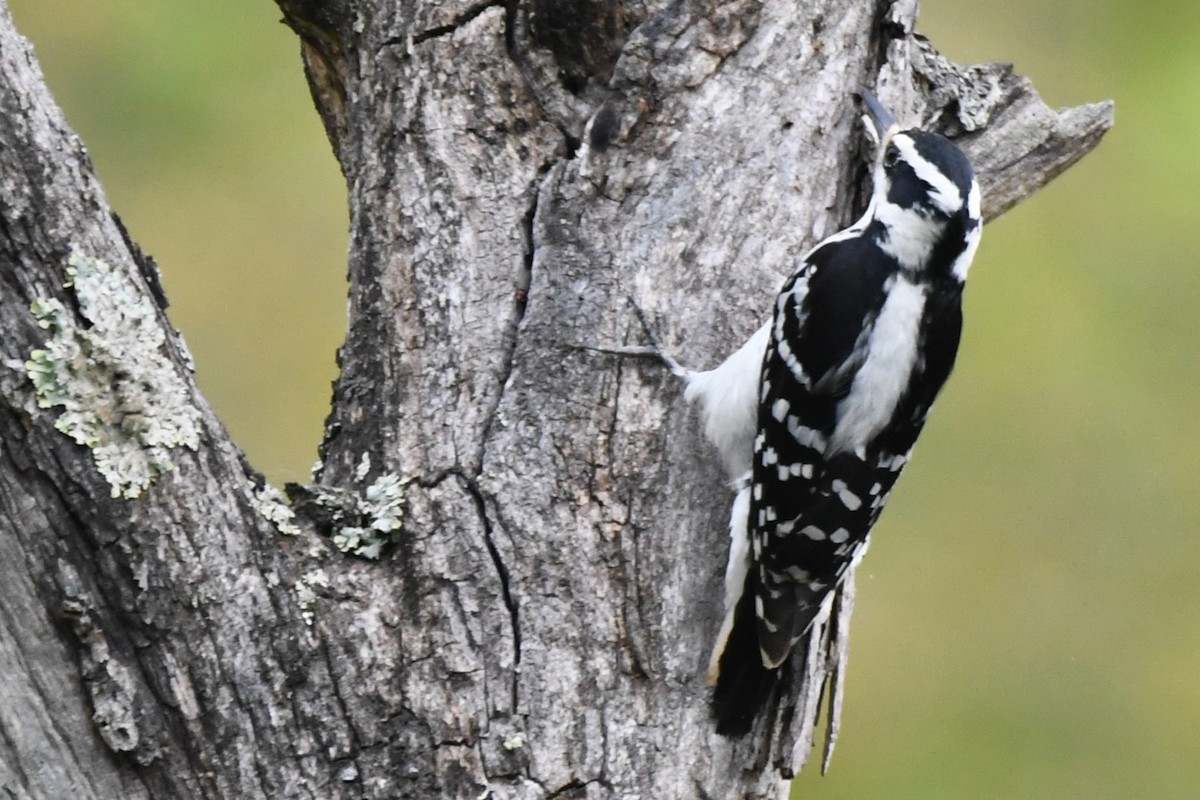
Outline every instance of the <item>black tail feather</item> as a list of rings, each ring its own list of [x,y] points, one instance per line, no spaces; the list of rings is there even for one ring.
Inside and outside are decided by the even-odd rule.
[[[753,592],[743,592],[736,609],[734,624],[719,660],[719,672],[711,701],[711,712],[719,734],[729,737],[741,737],[748,733],[774,693],[779,683],[780,670],[766,668],[763,664],[757,636]]]

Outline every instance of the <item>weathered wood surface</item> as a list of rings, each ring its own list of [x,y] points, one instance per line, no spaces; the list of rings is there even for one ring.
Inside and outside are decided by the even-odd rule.
[[[814,702],[738,745],[712,735],[700,677],[719,612],[728,493],[672,378],[655,368],[583,351],[573,345],[640,341],[626,297],[644,307],[686,364],[712,365],[754,329],[798,255],[853,216],[866,172],[852,91],[870,85],[900,114],[958,135],[980,171],[989,217],[1008,209],[1089,151],[1112,122],[1109,103],[1051,112],[1007,67],[950,65],[912,33],[915,3],[624,2],[506,3],[279,0],[298,35],[315,99],[347,179],[351,211],[350,324],[316,484],[293,492],[303,503],[298,536],[279,533],[285,518],[194,387],[186,351],[168,324],[154,264],[133,245],[107,204],[82,146],[47,93],[30,50],[0,5],[0,549],[0,789],[15,797],[777,798],[809,750]],[[389,475],[406,482],[403,526],[377,563],[341,554],[324,534],[380,520],[364,493]],[[37,392],[27,364],[52,340],[81,354],[50,377],[70,379]],[[79,385],[86,385],[88,448],[62,432]],[[149,345],[132,360],[118,332],[131,324]],[[807,697],[815,697],[827,660],[815,650]],[[166,471],[140,494],[130,473]],[[192,420],[194,440],[171,427]]]

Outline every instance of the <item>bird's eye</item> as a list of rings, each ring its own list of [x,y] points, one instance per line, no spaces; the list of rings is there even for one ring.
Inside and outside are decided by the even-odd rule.
[[[883,163],[886,168],[893,168],[899,159],[899,151],[894,145],[890,145],[885,151],[883,158]]]

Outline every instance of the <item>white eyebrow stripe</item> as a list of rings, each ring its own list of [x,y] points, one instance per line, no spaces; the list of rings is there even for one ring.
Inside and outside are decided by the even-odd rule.
[[[964,199],[958,187],[935,166],[919,154],[911,138],[902,134],[893,137],[892,142],[901,152],[904,161],[911,166],[916,176],[932,188],[931,198],[946,214],[954,214],[962,208]]]

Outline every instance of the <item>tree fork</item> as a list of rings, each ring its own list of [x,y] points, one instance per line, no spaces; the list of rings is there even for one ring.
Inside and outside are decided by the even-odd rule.
[[[581,350],[575,344],[640,344],[641,328],[624,299],[633,296],[689,365],[712,365],[759,324],[796,256],[852,218],[864,173],[852,92],[871,86],[899,117],[929,122],[958,140],[978,168],[989,218],[1027,197],[1094,147],[1113,119],[1109,102],[1052,112],[1006,65],[952,65],[913,32],[917,3],[622,2],[278,2],[297,35],[315,101],[347,181],[351,220],[349,328],[315,484],[298,488],[295,519],[252,469],[196,390],[186,352],[167,320],[155,270],[112,215],[84,150],[48,94],[30,49],[0,9],[0,547],[0,786],[19,797],[174,798],[778,797],[809,754],[820,692],[845,662],[849,603],[796,674],[797,700],[754,736],[735,744],[713,735],[701,675],[720,612],[728,491],[666,371]],[[328,535],[351,529],[387,534],[378,562],[341,554]],[[104,314],[138,308],[137,363]],[[177,418],[195,419],[195,438],[159,436]],[[182,386],[173,403],[144,387]]]

